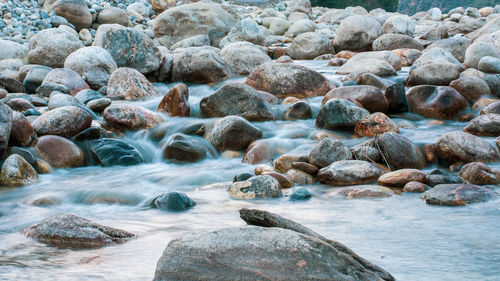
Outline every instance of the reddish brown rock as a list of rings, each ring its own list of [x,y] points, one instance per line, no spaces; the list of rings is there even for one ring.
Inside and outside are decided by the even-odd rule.
[[[21,98],[11,98],[13,99],[9,99],[6,103],[12,110],[19,112],[24,112],[29,109],[33,109],[35,108],[27,99]]]
[[[158,114],[143,107],[129,104],[112,104],[105,109],[102,115],[107,125],[113,128],[121,130],[130,130],[149,129],[154,127],[164,120]]]
[[[47,83],[53,83],[65,86],[69,90],[71,95],[74,96],[79,92],[86,89],[90,89],[89,85],[88,85],[80,75],[74,71],[70,69],[62,68],[56,68],[49,72],[45,77],[42,84]]]
[[[268,175],[276,179],[279,183],[282,189],[283,188],[290,188],[292,187],[294,183],[288,179],[285,175],[275,172],[264,172],[260,175]]]
[[[354,129],[355,133],[361,136],[373,137],[382,134],[386,132],[392,132],[399,133],[398,125],[387,116],[383,113],[378,112],[370,115],[360,120],[357,124]]]
[[[430,189],[430,187],[425,184],[421,182],[416,181],[412,181],[405,184],[405,186],[403,188],[403,192],[420,193],[422,193]]]
[[[180,83],[167,92],[167,93],[163,98],[160,103],[157,110],[168,114],[171,116],[181,116],[185,117],[189,116],[190,112],[190,107],[188,102],[189,96],[189,92],[188,88],[184,83]]]
[[[18,112],[13,112],[12,121],[12,128],[9,141],[9,144],[15,146],[30,146],[32,142],[36,139],[37,135],[30,122],[24,115]]]
[[[51,135],[47,135],[39,138],[35,146],[35,150],[36,154],[44,160],[48,162],[52,167],[57,168],[64,168],[79,167],[85,165],[85,158],[83,153],[79,147],[71,141],[65,138],[57,136]]]
[[[496,184],[500,183],[500,170],[494,170],[488,166],[483,163],[479,162],[473,162],[465,165],[461,168],[459,175],[464,181],[464,183],[481,185]]]
[[[342,99],[352,99],[358,102],[367,110],[371,113],[376,112],[386,112],[389,107],[389,102],[381,91],[377,88],[373,86],[365,85],[359,85],[355,86],[346,86],[333,89],[326,94],[322,101],[322,105],[326,104],[326,102],[333,98]]]
[[[488,113],[490,114],[483,114],[478,116],[469,122],[467,126],[462,131],[475,135],[480,136],[488,136],[495,137],[500,135],[500,114]]]
[[[145,76],[138,71],[134,69],[126,67],[121,67],[112,72],[107,85],[107,96],[110,97],[125,99],[130,100],[139,99],[144,97],[153,96],[158,94],[156,90],[153,85],[149,82]]]
[[[465,76],[450,82],[449,87],[453,88],[458,92],[464,97],[471,102],[475,102],[477,100],[482,96],[491,94],[491,91],[487,83],[482,79],[475,77],[469,76]]]
[[[459,93],[451,87],[441,86],[422,85],[411,88],[407,93],[408,102],[412,112],[419,114],[427,118],[442,119],[455,119],[461,111],[465,110],[468,106],[467,100]]]
[[[87,111],[75,106],[62,106],[64,107],[59,107],[45,113],[38,117],[32,124],[38,136],[48,135],[69,136],[73,136],[90,127],[92,120],[92,116]]]
[[[425,182],[425,173],[419,170],[415,169],[402,169],[384,174],[380,176],[377,182],[380,185],[391,187],[403,187],[409,182],[415,181],[418,182]]]
[[[395,194],[392,190],[386,187],[374,185],[360,185],[356,186],[352,186],[340,188],[336,188],[328,193],[328,195],[337,197],[341,197],[349,199],[364,198],[377,198],[390,197]]]

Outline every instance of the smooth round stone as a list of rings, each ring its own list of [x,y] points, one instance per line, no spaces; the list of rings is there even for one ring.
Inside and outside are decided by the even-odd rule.
[[[425,173],[419,170],[415,169],[402,169],[398,170],[384,174],[380,176],[377,182],[380,185],[391,187],[403,187],[409,182],[414,182],[412,181],[421,182],[425,182]]]
[[[183,211],[190,208],[195,207],[196,203],[184,193],[176,192],[168,192],[170,193],[163,194],[153,199],[151,206],[158,209],[170,211]]]
[[[40,156],[44,160],[48,162],[52,167],[57,168],[66,168],[79,167],[85,165],[85,158],[83,153],[81,149],[75,144],[71,141],[65,138],[51,135],[47,135],[39,138],[35,146],[35,150],[36,154]]]
[[[98,99],[92,100],[87,103],[87,106],[93,111],[97,113],[99,113],[103,112],[106,108],[112,104],[112,102],[110,99],[106,98],[100,98]]]
[[[38,182],[38,175],[35,169],[21,156],[17,154],[11,154],[5,161],[1,169],[0,176],[0,182],[2,185],[13,186],[19,186],[33,184]]]
[[[56,108],[45,113],[40,116],[32,123],[33,127],[39,136],[48,135],[69,136],[73,136],[86,129],[89,128],[92,122],[92,116],[87,111],[75,106],[64,106]]]
[[[495,192],[488,188],[480,186],[467,184],[440,184],[442,185],[437,185],[423,194],[422,197],[426,202],[428,204],[450,206],[462,206],[474,203],[485,202],[498,197],[498,196]]]
[[[367,198],[379,198],[390,197],[394,195],[394,192],[390,189],[386,187],[374,185],[356,185],[358,186],[353,186],[338,188],[332,190],[327,193],[329,196],[340,197],[348,199]]]
[[[406,183],[403,188],[403,192],[416,193],[422,193],[430,189],[430,187],[425,184],[421,182],[415,181],[411,181],[407,183]]]

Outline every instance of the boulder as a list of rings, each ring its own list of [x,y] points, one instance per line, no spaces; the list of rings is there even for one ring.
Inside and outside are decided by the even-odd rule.
[[[442,39],[434,42],[425,49],[429,50],[433,48],[440,48],[448,52],[454,56],[459,62],[464,62],[466,50],[471,45],[471,40],[465,37],[449,37],[451,38]]]
[[[232,75],[232,71],[230,67],[222,58],[218,53],[218,49],[203,47],[191,47],[187,48],[174,50],[173,57],[172,81],[179,81],[195,83],[210,83],[219,81],[227,78]]]
[[[284,19],[277,17],[273,17],[271,21],[269,26],[269,30],[275,35],[282,35],[286,33],[291,25],[293,24]]]
[[[139,99],[141,98],[158,95],[158,93],[154,86],[147,80],[147,78],[138,71],[134,69],[125,67],[121,67],[112,72],[108,80],[107,86],[106,88],[107,96],[111,98],[119,98],[129,100]]]
[[[445,86],[440,86],[423,85],[419,86],[415,86],[408,90],[407,97],[411,112],[417,113],[427,118],[442,119],[455,119],[459,113],[466,109],[468,106],[467,100],[453,88]]]
[[[197,36],[190,37],[177,42],[171,46],[170,50],[174,51],[176,49],[181,48],[198,47],[205,46],[209,46],[211,45],[210,38],[206,35],[195,35]],[[162,47],[166,48],[167,47],[161,46]]]
[[[198,35],[205,35],[209,36],[212,45],[217,47],[223,37],[225,37],[237,22],[238,18],[232,11],[219,4],[208,2],[196,2],[171,8],[160,14],[154,21],[153,26],[155,35],[164,46],[169,47],[173,44],[183,39]]]
[[[184,193],[176,192],[170,192],[165,194],[160,195],[153,199],[151,203],[151,207],[163,210],[172,211],[183,211],[193,207],[197,204]]]
[[[488,136],[495,137],[500,135],[500,114],[491,113],[487,114],[482,114],[478,116],[471,120],[463,130],[463,131],[474,135],[481,136]]]
[[[417,85],[447,85],[452,81],[458,78],[463,70],[462,64],[449,52],[441,48],[436,47],[423,52],[422,54],[411,67],[410,72],[406,80],[406,86]]]
[[[243,75],[248,75],[253,69],[262,64],[267,63],[273,60],[264,52],[261,47],[254,45],[248,42],[236,42],[234,43],[230,43],[225,45],[220,54],[222,58],[230,67],[236,74]]]
[[[319,33],[311,32],[307,32],[301,34],[294,38],[288,48],[287,53],[292,59],[312,59],[321,55],[326,54],[330,54],[334,52],[333,45],[331,41],[324,35]]]
[[[299,101],[294,103],[286,110],[286,111],[283,118],[285,120],[292,120],[290,121],[301,119],[308,119],[312,118],[312,111],[310,105],[305,102]]]
[[[231,29],[227,35],[221,40],[220,45],[221,48],[225,46],[230,43],[237,42],[241,42],[246,41],[258,45],[263,45],[264,41],[266,37],[266,33],[261,29],[255,20],[251,19],[244,19],[237,22]]]
[[[375,164],[369,162],[358,160],[344,160],[340,161],[337,161],[319,170],[317,179],[323,183],[336,186],[363,184],[375,181],[386,172]]]
[[[190,108],[188,100],[189,98],[189,89],[185,84],[181,83],[176,85],[166,93],[158,106],[157,111],[166,113],[170,116],[175,117],[173,116],[189,117],[190,113]]]
[[[72,70],[82,76],[90,87],[97,90],[107,85],[110,75],[118,68],[113,58],[108,51],[100,47],[93,46],[91,47],[87,47],[81,48],[69,55],[64,62],[64,67]]]
[[[308,162],[313,165],[319,168],[325,167],[337,161],[344,160],[348,160],[352,159],[352,155],[350,149],[346,146],[339,140],[332,138],[324,138],[316,145],[314,147],[309,154],[308,158]]]
[[[333,89],[328,92],[322,100],[322,104],[324,105],[331,99],[350,99],[360,103],[364,108],[370,112],[386,112],[389,107],[388,101],[382,92],[376,87],[368,85],[358,85],[354,86],[346,86]]]
[[[64,18],[70,23],[75,26],[77,30],[90,27],[92,23],[92,16],[88,7],[85,0],[45,0],[43,6],[44,9],[49,12],[54,12],[55,14]]]
[[[417,40],[407,35],[399,34],[384,34],[377,38],[373,43],[372,48],[374,51],[378,51],[391,50],[405,48],[423,50],[423,45]]]
[[[374,185],[358,185],[354,186],[336,188],[326,193],[330,196],[339,197],[348,199],[365,198],[379,198],[390,197],[394,195],[394,192],[390,189],[386,187]]]
[[[75,144],[71,141],[65,138],[51,135],[39,137],[35,147],[35,153],[41,158],[50,164],[53,168],[64,168],[79,167],[85,165],[85,158],[83,153],[81,149]]]
[[[59,27],[61,28],[54,28],[42,30],[30,39],[28,56],[27,59],[30,64],[37,64],[55,68],[64,66],[64,61],[69,55],[83,46],[82,42],[80,41],[76,32],[69,31],[67,28]]]
[[[2,166],[0,174],[0,184],[8,186],[19,186],[33,184],[38,182],[38,175],[35,169],[21,156],[17,154],[11,154],[5,161]]]
[[[304,18],[293,23],[288,29],[288,30],[285,35],[292,38],[304,33],[316,31],[317,27],[315,23],[309,19],[308,18]],[[331,41],[330,45],[330,49],[333,51],[333,45]]]
[[[286,13],[291,14],[295,12],[301,12],[305,14],[312,14],[311,3],[309,0],[292,0],[286,9]]]
[[[3,159],[4,156],[9,144],[9,140],[11,133],[13,125],[13,113],[9,106],[5,105],[4,103],[0,101],[0,159]]]
[[[73,70],[64,68],[57,68],[50,71],[45,77],[42,83],[42,88],[46,83],[51,85],[56,84],[63,86],[63,93],[67,93],[73,96],[79,92],[83,90],[90,89],[89,85],[85,82],[81,76]],[[48,97],[54,91],[59,91],[59,87],[53,87],[49,87],[52,91],[48,92]]]
[[[477,43],[481,42],[490,44],[495,47],[495,48],[500,55],[500,41],[499,43],[500,35],[500,30],[494,32],[482,35],[473,41]]]
[[[78,248],[94,248],[117,243],[123,243],[130,239],[135,237],[135,235],[125,231],[101,225],[81,217],[70,214],[63,214],[49,217],[37,224],[25,228],[21,231],[27,236],[51,245],[62,246],[68,246]]]
[[[462,132],[451,132],[443,135],[438,139],[435,145],[435,149],[441,159],[445,160],[451,164],[458,163],[481,162],[491,162],[500,160],[500,155],[497,148],[486,140],[468,133]]]
[[[35,93],[38,87],[42,85],[43,81],[48,73],[52,70],[52,68],[44,66],[34,66],[27,72],[23,82],[24,87],[27,92],[27,93],[31,94]]]
[[[120,130],[131,130],[150,129],[156,126],[164,120],[158,115],[159,114],[140,106],[129,104],[112,104],[105,109],[102,115],[104,120],[108,126]]]
[[[163,155],[165,159],[171,160],[179,162],[196,162],[204,159],[208,157],[214,158],[217,154],[215,150],[210,143],[206,140],[198,136],[191,136],[180,134],[175,134],[170,137],[163,151]]]
[[[384,113],[376,112],[360,120],[356,125],[354,129],[355,133],[361,136],[372,137],[380,135],[386,132],[392,132],[399,133],[399,129],[396,123],[393,121],[386,115]]]
[[[23,59],[27,56],[28,52],[28,50],[25,46],[20,44],[13,41],[0,39],[0,62],[1,60],[12,59]]]
[[[483,96],[487,96],[491,94],[490,89],[488,85],[484,80],[477,77],[464,76],[450,82],[449,87],[453,88],[469,101],[474,102]]]
[[[489,113],[500,114],[500,101],[496,101],[496,102],[491,103],[483,108],[480,112],[480,114],[487,114]]]
[[[200,107],[202,114],[206,117],[222,117],[232,115],[240,116],[250,121],[262,121],[273,120],[273,114],[269,103],[265,101],[261,94],[256,90],[246,84],[233,82],[225,84],[215,92],[212,94],[203,98],[200,102]]]
[[[403,192],[418,193],[422,193],[430,189],[430,187],[423,183],[415,181],[411,181],[406,184],[405,185],[403,188]]]
[[[465,66],[469,68],[473,68],[477,69],[481,58],[488,56],[496,58],[500,58],[500,56],[497,52],[495,48],[490,44],[481,42],[475,42],[468,47],[465,53],[465,58],[464,62]]]
[[[411,36],[413,36],[415,30],[416,22],[408,16],[406,15],[396,15],[389,17],[384,23],[382,28],[385,34],[401,34]]]
[[[359,51],[363,51],[370,50],[374,40],[383,34],[383,30],[378,21],[370,17],[358,15],[353,15],[342,20],[338,29],[337,30],[335,40],[335,49],[338,51],[342,50]]]
[[[124,141],[115,139],[107,138],[103,138],[99,139],[93,140],[89,142],[89,149],[92,156],[95,161],[100,165],[104,167],[117,166],[115,165],[124,166],[130,166],[145,163],[145,160],[142,154],[135,147],[128,143]]]
[[[113,25],[103,25],[99,27],[100,37],[96,33],[96,38],[93,44],[95,46],[99,46],[107,50],[113,58],[118,67],[126,67],[133,68],[144,74],[150,73],[159,69],[160,65],[160,53],[158,49],[155,45],[152,39],[147,36],[143,31],[133,28],[129,28],[117,27]]]
[[[339,129],[352,128],[362,119],[366,117],[370,114],[367,110],[359,107],[351,101],[343,99],[337,99],[333,98],[335,99],[331,99],[322,106],[316,119],[316,126],[320,128],[331,129]]]
[[[258,90],[268,92],[279,98],[285,98],[289,96],[300,98],[319,96],[323,96],[330,90],[332,86],[328,80],[322,75],[315,71],[306,67],[292,63],[283,63],[269,62],[254,68],[247,78],[245,83]]]
[[[244,181],[236,182],[232,184],[228,191],[230,196],[234,199],[243,199],[266,198],[277,198],[282,197],[282,194],[279,181],[273,177],[269,175],[258,175],[250,178]]]
[[[484,202],[497,197],[497,194],[493,191],[487,188],[475,185],[465,184],[440,184],[442,185],[437,185],[433,188],[425,192],[422,197],[426,202],[428,204],[450,206],[462,206],[474,203]]]
[[[426,164],[424,156],[418,147],[407,138],[399,134],[392,132],[388,132],[378,136],[375,141],[375,144],[382,154],[387,166],[394,169],[413,168],[419,169],[424,168]]]
[[[500,170],[494,170],[488,166],[483,163],[479,162],[473,162],[467,164],[463,166],[460,170],[459,176],[463,179],[464,182],[468,184],[485,185],[492,185],[500,183]]]
[[[262,136],[262,131],[241,117],[237,116],[229,116],[218,119],[214,124],[212,128],[207,132],[205,138],[219,151],[228,150],[242,150],[246,149],[248,145]]]
[[[20,112],[13,112],[12,117],[12,127],[9,140],[9,145],[22,146],[30,146],[33,142],[36,139],[37,135],[29,120]]]
[[[480,59],[480,60],[478,64],[478,69],[481,71],[488,73],[500,73],[500,56],[498,57],[485,56]]]
[[[378,185],[393,187],[398,187],[402,188],[406,186],[407,183],[412,182],[418,182],[425,183],[425,173],[419,170],[415,169],[401,169],[381,175],[377,181]]]
[[[129,16],[126,10],[114,7],[108,7],[99,12],[98,16],[97,17],[97,23],[102,24],[119,24],[126,27],[129,25]]]
[[[75,106],[63,106],[49,111],[43,114],[34,121],[33,121],[32,125],[38,136],[49,135],[53,135],[69,137],[73,136],[90,127],[92,120],[92,116],[84,110]]]

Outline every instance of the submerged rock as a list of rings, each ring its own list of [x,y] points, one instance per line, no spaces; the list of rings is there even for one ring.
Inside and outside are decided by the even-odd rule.
[[[244,181],[236,182],[232,184],[228,191],[230,196],[235,199],[243,199],[266,198],[278,198],[282,196],[280,184],[278,180],[273,177],[269,175],[258,175],[250,178]]]
[[[390,189],[386,187],[374,185],[358,185],[356,186],[352,186],[340,188],[336,188],[328,192],[328,195],[331,196],[340,197],[349,199],[364,198],[371,198],[390,197],[394,195],[394,192]]]
[[[373,163],[359,160],[344,160],[335,162],[328,166],[319,170],[318,175],[318,180],[324,183],[329,184],[334,186],[351,185],[368,183],[377,180],[385,171]]]
[[[236,150],[241,150],[246,149],[248,145],[262,136],[262,131],[241,117],[237,116],[227,116],[216,121],[210,131],[207,131],[206,138],[219,152],[227,149]]]
[[[422,197],[426,202],[426,204],[452,206],[462,206],[474,203],[485,202],[498,196],[495,192],[488,188],[469,184],[443,184],[435,186],[431,189],[423,194]]]
[[[106,245],[125,242],[130,239],[136,237],[132,233],[98,224],[87,219],[70,214],[65,214],[61,215],[57,215],[47,218],[39,223],[28,227],[21,231],[27,236],[48,244],[60,246],[68,246],[78,248],[90,248],[101,247]]]
[[[500,170],[495,170],[491,168],[483,163],[479,162],[474,162],[466,164],[460,170],[459,176],[463,179],[465,183],[472,184],[483,185],[492,184],[496,184],[500,183]]]
[[[190,208],[195,207],[196,203],[184,193],[176,192],[170,192],[165,194],[160,195],[153,199],[151,203],[151,207],[163,210],[172,211],[183,211]]]
[[[207,157],[215,157],[217,153],[210,143],[206,140],[200,137],[196,136],[191,136],[179,134],[172,135],[163,151],[163,155],[165,159],[174,160],[184,162],[194,162],[202,160]]]
[[[90,151],[92,155],[96,162],[102,166],[106,167],[118,165],[127,166],[140,164],[145,162],[144,158],[140,152],[133,146],[123,141],[114,139],[106,138],[90,141]]]
[[[292,201],[302,201],[310,199],[312,196],[312,195],[305,187],[299,186],[293,188],[288,196],[288,199]]]

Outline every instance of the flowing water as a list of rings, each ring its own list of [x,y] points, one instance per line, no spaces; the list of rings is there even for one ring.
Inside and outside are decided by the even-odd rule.
[[[189,233],[245,224],[239,217],[238,210],[243,207],[264,209],[294,220],[329,238],[342,242],[363,257],[386,269],[398,280],[500,280],[500,200],[456,208],[426,205],[417,194],[404,194],[382,199],[364,199],[348,200],[330,197],[324,193],[334,188],[318,184],[306,186],[313,194],[313,198],[304,202],[294,203],[285,199],[245,201],[232,200],[224,189],[199,189],[204,185],[231,180],[238,172],[252,172],[255,166],[241,163],[241,157],[230,159],[223,156],[191,164],[168,163],[161,160],[161,143],[154,143],[144,131],[127,135],[127,140],[136,145],[146,156],[149,163],[130,167],[90,167],[57,170],[50,174],[41,176],[40,183],[20,188],[0,189],[0,280],[152,280],[156,263],[170,239]],[[48,246],[23,236],[20,230],[49,216],[62,213],[72,213],[106,225],[126,230],[135,234],[139,237],[124,244],[88,250],[74,250]],[[310,137],[315,130],[314,119],[295,121],[253,122],[264,131],[264,138],[274,138],[286,151],[313,142]],[[444,125],[433,125],[427,120],[406,114],[418,127],[411,129],[401,129],[401,133],[416,143],[430,143],[446,132],[463,129],[464,123],[447,121]],[[183,191],[197,203],[196,207],[186,212],[174,213],[148,208],[146,203],[156,196],[169,191]],[[167,136],[200,119],[199,101],[220,85],[189,85],[192,118],[166,118]],[[299,62],[311,67],[340,84],[340,79],[324,61]],[[160,100],[160,96],[135,103],[154,110]],[[32,203],[39,199],[51,200],[54,204],[49,206],[38,206]],[[321,98],[309,99],[315,114],[319,109]],[[345,134],[345,144],[354,145],[366,139],[351,139]],[[157,85],[164,94],[172,85]],[[407,72],[403,70],[396,79],[404,78]],[[277,111],[284,109],[276,106]]]

